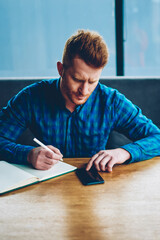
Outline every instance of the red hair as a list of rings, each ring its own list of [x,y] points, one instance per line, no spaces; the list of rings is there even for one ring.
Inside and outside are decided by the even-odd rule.
[[[64,66],[67,67],[71,66],[72,62],[73,59],[77,56],[84,60],[86,64],[90,65],[96,68],[100,68],[105,66],[107,64],[109,55],[107,46],[105,42],[101,36],[97,33],[92,31],[84,30],[78,30],[78,32],[70,37],[67,41],[64,49],[62,61]]]

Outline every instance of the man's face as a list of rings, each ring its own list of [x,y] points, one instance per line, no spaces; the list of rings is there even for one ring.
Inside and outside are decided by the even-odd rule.
[[[74,111],[75,107],[78,105],[84,104],[87,100],[96,87],[98,83],[102,69],[103,68],[95,68],[88,65],[81,59],[77,57],[73,59],[73,65],[69,67],[66,69],[64,69],[62,64],[60,62],[57,64],[59,73],[61,77],[60,89],[61,89],[62,94],[65,98],[66,106],[70,111]]]

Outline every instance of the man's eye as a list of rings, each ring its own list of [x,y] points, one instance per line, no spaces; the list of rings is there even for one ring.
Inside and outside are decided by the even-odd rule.
[[[73,77],[72,77],[74,81],[79,81],[79,80]]]
[[[73,78],[73,80],[77,82],[81,82],[82,81],[76,78]]]

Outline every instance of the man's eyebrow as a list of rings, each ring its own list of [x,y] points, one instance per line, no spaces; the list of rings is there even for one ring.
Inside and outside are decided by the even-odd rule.
[[[78,80],[84,80],[83,77],[80,76],[75,74],[76,75],[72,74],[72,77]]]
[[[89,82],[93,83],[98,81],[100,79],[92,79],[90,80],[89,78]]]
[[[85,79],[84,78],[80,76],[72,75],[73,78],[80,81],[85,81]],[[88,81],[91,83],[97,82],[99,79],[89,79]]]

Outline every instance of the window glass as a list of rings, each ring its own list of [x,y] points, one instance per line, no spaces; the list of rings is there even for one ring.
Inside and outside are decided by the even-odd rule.
[[[148,0],[142,1],[136,0],[128,1],[126,0],[124,6],[124,30],[125,40],[124,44],[125,48],[125,75],[142,76],[156,76],[160,75],[160,15],[160,0]]]
[[[97,31],[103,36],[108,45],[110,54],[109,64],[104,69],[102,76],[111,75],[115,75],[115,33],[114,10],[114,0],[81,0],[77,1],[73,0],[4,0],[0,0],[0,69],[0,77],[50,77],[59,76],[56,67],[56,62],[61,59],[64,45],[69,36],[79,29],[88,29]]]

